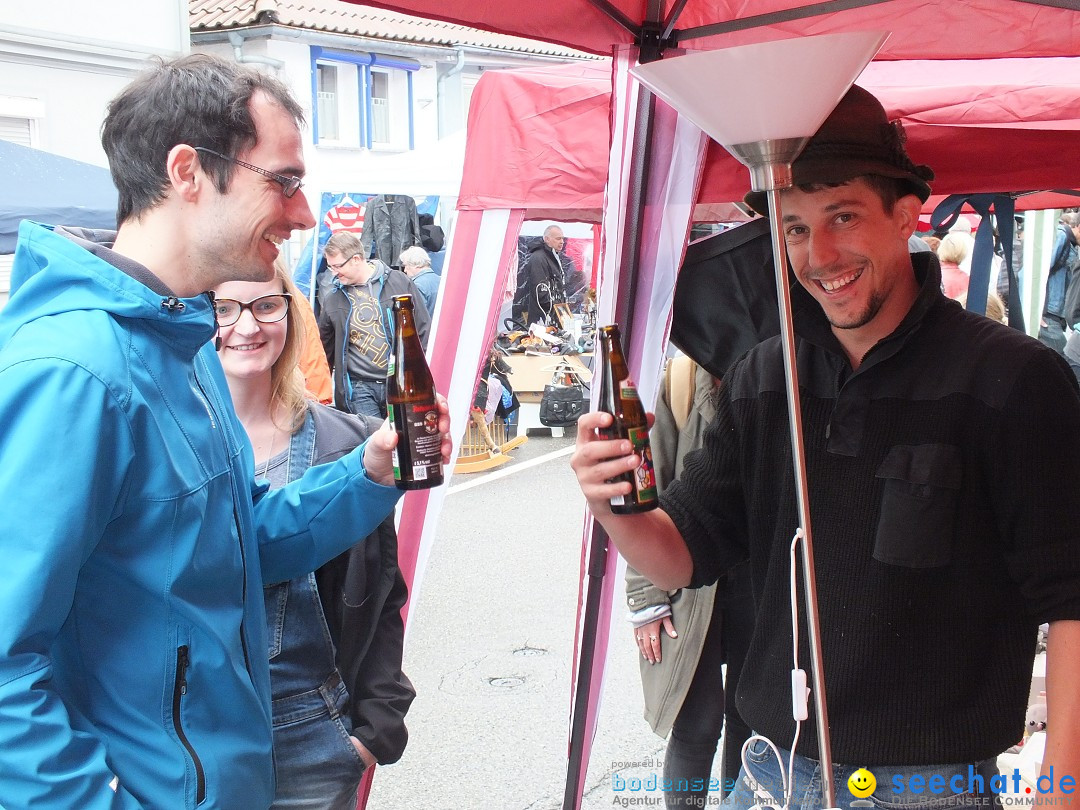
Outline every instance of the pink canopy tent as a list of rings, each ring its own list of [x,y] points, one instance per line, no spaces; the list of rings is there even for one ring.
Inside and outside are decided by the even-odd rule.
[[[564,174],[530,175],[532,196],[508,194],[507,184],[518,185],[514,170],[558,149],[551,141],[539,145],[547,151],[519,154],[517,163],[496,164],[497,182],[474,187],[467,156],[467,192],[455,231],[440,310],[455,317],[436,320],[431,361],[438,386],[448,394],[457,434],[462,432],[481,357],[486,353],[499,303],[490,291],[504,289],[520,224],[527,217],[549,216],[557,209],[566,220],[597,209],[596,188],[605,189],[601,205],[604,228],[604,261],[600,284],[600,319],[622,323],[631,367],[643,398],[650,402],[656,390],[670,310],[671,291],[697,201],[739,199],[745,170],[723,168],[724,154],[691,125],[638,86],[627,74],[631,65],[670,56],[673,48],[714,48],[841,31],[876,30],[892,32],[875,63],[899,62],[917,72],[926,86],[906,82],[915,92],[901,108],[910,128],[934,109],[940,146],[960,159],[937,163],[913,147],[913,157],[932,163],[939,174],[937,189],[998,192],[1076,187],[1066,176],[1080,143],[1073,124],[1047,125],[1048,121],[1075,121],[1075,112],[1056,117],[1049,106],[1022,154],[1010,150],[1005,159],[975,132],[995,128],[994,118],[968,118],[968,108],[990,109],[967,98],[949,112],[935,94],[951,85],[938,60],[985,60],[988,67],[1006,53],[1020,70],[1034,59],[1066,58],[1080,53],[1080,0],[828,0],[824,2],[776,0],[556,0],[527,9],[493,0],[367,0],[367,4],[510,34],[556,42],[613,57],[608,129],[592,132],[581,126],[574,138],[606,140],[611,146],[603,182],[585,182],[600,162],[586,165],[573,148],[562,148]],[[565,808],[579,808],[596,711],[614,583],[615,555],[608,555],[606,539],[586,514],[582,567],[586,577]],[[441,494],[409,493],[401,527],[404,555],[425,556]],[[537,103],[530,118],[549,107],[570,115],[597,103],[570,78],[557,102]],[[1033,120],[1031,108],[1015,106],[1012,121]],[[1030,156],[1035,159],[1023,169],[1014,165]],[[554,199],[564,207],[544,209]],[[999,95],[1007,107],[1015,102]]]
[[[527,10],[517,4],[490,0],[365,0],[365,4],[498,32],[551,42],[607,56],[615,45],[641,44],[641,39],[669,40],[667,47],[717,48],[783,38],[855,30],[893,31],[878,60],[921,59],[992,58],[1002,56],[1070,56],[1080,53],[1080,26],[1076,23],[1080,8],[1074,0],[832,0],[826,2],[798,0],[566,0],[530,5]]]
[[[881,99],[891,118],[903,121],[912,158],[935,168],[934,195],[926,206],[928,214],[947,193],[1020,192],[1080,188],[1080,161],[1069,158],[1080,145],[1080,58],[1059,58],[878,62],[869,65],[857,82]],[[475,90],[463,181],[457,207],[466,211],[501,208],[528,209],[528,218],[599,221],[611,147],[606,137],[611,111],[611,70],[606,64],[581,63],[546,69],[526,69],[487,74]],[[702,211],[700,206],[741,200],[749,186],[749,173],[722,146],[710,141],[694,219],[716,219],[716,209]],[[1017,196],[1017,210],[1076,205],[1068,196],[1039,194]],[[730,211],[720,208],[721,219]]]

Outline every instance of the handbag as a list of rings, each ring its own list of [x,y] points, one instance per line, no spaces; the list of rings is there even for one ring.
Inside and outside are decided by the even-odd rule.
[[[544,386],[539,408],[539,419],[542,425],[549,427],[562,427],[574,424],[586,410],[588,405],[580,379],[572,366],[560,363],[554,372],[552,382]]]

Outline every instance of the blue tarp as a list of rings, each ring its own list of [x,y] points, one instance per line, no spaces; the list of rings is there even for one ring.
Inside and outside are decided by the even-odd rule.
[[[117,193],[108,170],[89,164],[0,140],[0,253],[14,253],[19,222],[24,219],[50,224],[112,229],[116,227]]]

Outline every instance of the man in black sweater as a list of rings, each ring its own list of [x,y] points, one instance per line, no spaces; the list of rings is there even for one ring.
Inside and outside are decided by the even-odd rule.
[[[797,281],[792,293],[825,677],[837,804],[846,808],[853,799],[844,782],[862,765],[877,776],[877,798],[916,804],[945,799],[950,807],[986,806],[996,801],[995,756],[1020,738],[1039,623],[1050,622],[1047,672],[1048,734],[1041,787],[1066,788],[1080,773],[1080,488],[1066,471],[1080,455],[1080,400],[1075,379],[1059,356],[1019,332],[964,311],[940,292],[940,269],[932,253],[910,255],[907,248],[933,175],[905,154],[902,137],[873,95],[853,86],[792,167],[795,186],[782,192],[782,228]],[[599,440],[595,430],[611,423],[604,412],[582,416],[572,464],[591,509],[631,565],[663,589],[701,586],[748,557],[759,615],[737,694],[739,712],[752,728],[784,749],[792,746],[789,547],[798,524],[781,347],[774,338],[747,353],[724,377],[716,418],[656,511],[633,516],[612,516],[607,501],[628,485],[607,482],[636,464],[628,442]],[[812,716],[795,749],[796,806],[822,806],[816,733]],[[775,758],[756,743],[747,759],[783,804]],[[731,799],[738,808],[755,801],[743,778]],[[801,617],[799,661],[809,662],[805,617]],[[746,202],[764,212],[764,194],[751,192]]]

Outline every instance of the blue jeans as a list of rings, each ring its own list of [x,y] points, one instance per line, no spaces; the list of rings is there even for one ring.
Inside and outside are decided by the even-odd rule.
[[[334,664],[333,650],[313,573],[264,588],[269,633],[276,792],[272,810],[354,810],[358,787],[365,765],[351,742],[351,721],[347,711],[348,692]]]
[[[1000,804],[991,790],[991,777],[998,773],[994,759],[968,764],[909,766],[866,766],[833,764],[834,794],[837,808],[875,807],[884,810],[924,810],[968,808],[999,808]],[[760,740],[754,740],[747,750],[746,762],[734,791],[722,805],[735,810],[746,810],[759,802],[783,806],[781,766],[786,774],[789,752],[777,746],[783,759],[782,767],[770,748]],[[796,754],[793,769],[794,786],[790,810],[820,810],[823,806],[820,763]],[[877,787],[870,796],[858,800],[848,789],[848,778],[861,767],[866,767],[877,779]],[[772,796],[771,800],[754,792],[747,779],[747,766],[750,778],[759,784],[759,788]],[[922,775],[923,779],[912,785],[912,778]],[[940,783],[930,782],[935,776],[943,777]]]
[[[351,741],[352,722],[348,710],[349,694],[335,663],[335,649],[324,612],[314,572],[264,588],[272,699],[272,712],[276,790],[272,810],[354,810],[364,764]],[[312,415],[308,412],[303,425],[290,440],[287,480],[297,480],[311,464],[316,446]]]
[[[386,401],[386,382],[381,380],[359,380],[353,377],[350,381],[352,390],[348,402],[349,412],[356,414],[362,414],[381,419],[386,418],[387,414]]]

